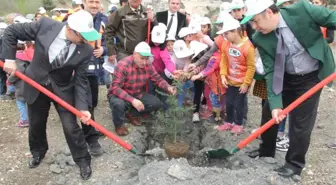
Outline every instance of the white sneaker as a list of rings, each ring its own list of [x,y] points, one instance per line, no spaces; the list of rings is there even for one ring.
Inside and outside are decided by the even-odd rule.
[[[276,149],[280,151],[287,152],[289,147],[289,139],[290,138],[286,137],[280,141],[276,143]]]
[[[198,114],[197,112],[193,114],[192,121],[193,123],[200,122],[199,112]]]

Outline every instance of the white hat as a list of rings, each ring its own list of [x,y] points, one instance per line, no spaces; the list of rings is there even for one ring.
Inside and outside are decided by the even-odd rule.
[[[21,16],[16,16],[18,17],[15,17],[13,21],[15,24],[18,23],[28,23],[33,21],[27,19],[26,18]]]
[[[223,12],[230,12],[231,7],[231,3],[227,2],[223,2],[220,6],[220,13]]]
[[[79,5],[83,4],[82,0],[73,0],[72,3],[78,5]]]
[[[176,39],[174,35],[168,35],[167,39],[165,40],[168,41],[175,41]]]
[[[247,10],[244,18],[241,22],[241,24],[244,24],[252,19],[255,15],[260,13],[267,9],[268,8],[275,3],[271,0],[247,0],[246,2]]]
[[[152,31],[151,34],[151,39],[153,43],[156,43],[161,44],[165,42],[166,37],[166,33],[167,27],[162,23],[157,24],[159,25],[154,26]]]
[[[18,40],[18,44],[26,44],[26,42],[24,41]]]
[[[38,10],[39,13],[41,14],[45,14],[46,12],[45,8],[44,7],[40,7]]]
[[[201,31],[201,25],[200,21],[191,21],[188,27],[190,28],[191,32],[191,34],[195,34]]]
[[[217,34],[222,34],[228,31],[236,29],[240,27],[241,26],[239,22],[240,21],[238,21],[231,16],[231,18],[229,18],[225,19],[225,23],[223,25],[222,30],[218,31]]]
[[[177,58],[185,58],[190,56],[193,55],[193,51],[187,47],[186,43],[182,40],[178,40],[174,43],[173,48],[174,54],[175,54]]]
[[[178,36],[181,38],[183,38],[188,35],[192,34],[192,30],[188,27],[184,27],[179,31]]]
[[[206,25],[211,24],[211,22],[209,18],[207,17],[203,17],[201,20],[201,25]]]
[[[6,23],[0,22],[0,29],[4,29],[7,28],[8,25]]]
[[[134,50],[134,52],[138,53],[142,56],[149,57],[154,56],[151,53],[151,49],[149,45],[145,42],[139,42],[141,43],[137,44]]]
[[[277,0],[277,1],[276,5],[279,6],[286,2],[290,2],[292,0]]]
[[[193,55],[192,59],[194,58],[203,51],[208,48],[208,45],[200,42],[198,41],[191,41],[190,43],[190,47],[193,51],[194,53],[194,57]]]
[[[223,23],[226,18],[227,20],[229,16],[229,18],[232,17],[228,12],[222,11],[224,12],[220,12],[220,13],[215,23],[215,24],[219,24]]]
[[[245,5],[243,1],[244,0],[232,0],[230,10],[239,9],[243,8],[244,6],[245,8]]]
[[[101,36],[95,29],[93,26],[93,19],[92,15],[88,12],[83,10],[78,10],[80,11],[76,12],[69,16],[68,20],[68,24],[70,28],[78,32],[82,35],[85,40],[89,41],[93,41],[98,40]]]

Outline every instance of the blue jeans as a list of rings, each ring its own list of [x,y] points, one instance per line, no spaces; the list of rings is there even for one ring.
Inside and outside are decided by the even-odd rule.
[[[13,85],[9,85],[7,91],[7,93],[15,93],[15,86]]]
[[[211,103],[214,109],[215,108],[221,108],[221,106],[220,95],[217,95],[215,94],[211,91],[209,95],[211,102]]]
[[[108,90],[112,82],[112,76],[108,71],[104,70],[104,81],[106,85],[106,86]]]
[[[279,125],[278,133],[279,132],[285,132],[286,124],[287,116]]]
[[[28,115],[26,102],[22,100],[16,99],[16,103],[19,110],[20,116],[20,120],[23,121],[28,121]]]
[[[181,107],[183,106],[183,104],[186,94],[187,90],[193,88],[193,81],[189,80],[189,81],[184,82],[180,88],[182,89],[182,93],[180,89],[180,91],[177,96],[178,98],[178,106]]]

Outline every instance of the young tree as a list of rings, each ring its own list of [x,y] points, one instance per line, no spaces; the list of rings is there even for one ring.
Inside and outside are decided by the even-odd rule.
[[[55,8],[56,7],[53,1],[54,0],[42,0],[43,7],[48,11],[49,11]]]

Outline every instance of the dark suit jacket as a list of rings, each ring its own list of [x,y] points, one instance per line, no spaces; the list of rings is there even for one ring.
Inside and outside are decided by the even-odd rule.
[[[177,31],[175,35],[176,37],[178,34],[178,32],[182,29],[180,28],[187,27],[187,24],[186,15],[183,14],[179,12],[177,12],[177,21],[178,19]],[[167,11],[157,12],[156,17],[156,19],[158,23],[162,23],[166,25],[167,27],[168,25],[167,21],[168,19],[168,9]]]
[[[16,53],[16,48],[17,40],[29,41],[34,40],[35,42],[35,51],[33,59],[31,63],[25,71],[24,73],[33,80],[42,85],[47,84],[49,80],[53,92],[62,99],[73,105],[80,110],[88,110],[88,97],[87,93],[88,85],[87,72],[89,60],[94,49],[88,44],[83,44],[77,45],[75,50],[66,63],[60,67],[53,70],[49,60],[49,48],[50,46],[65,24],[51,19],[43,17],[37,22],[21,24],[13,24],[7,28],[3,36],[2,52],[1,53],[0,58],[11,59],[15,59]],[[26,83],[23,88],[24,92],[24,97],[28,104],[33,104],[38,97],[39,91]],[[75,72],[74,76],[71,75]]]

